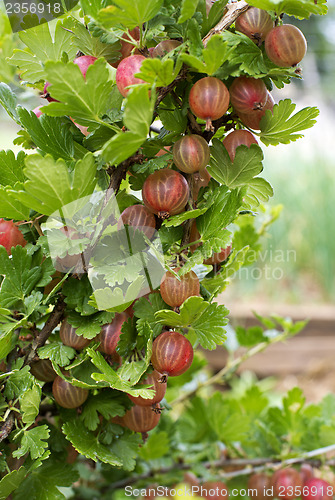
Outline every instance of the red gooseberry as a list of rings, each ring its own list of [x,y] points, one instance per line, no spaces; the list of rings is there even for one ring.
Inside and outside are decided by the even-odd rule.
[[[147,385],[153,384],[148,388],[154,390],[155,394],[152,398],[146,399],[140,396],[137,397],[129,395],[129,397],[134,404],[141,406],[150,406],[154,405],[158,403],[162,400],[165,395],[166,390],[167,386],[166,383],[160,381],[163,375],[155,370],[147,376],[140,384]]]
[[[207,142],[201,135],[191,134],[183,137],[176,142],[173,147],[173,160],[178,169],[185,173],[193,173],[203,169],[208,165],[210,158],[210,150]]]
[[[226,112],[229,106],[229,93],[227,88],[222,81],[215,77],[204,77],[196,82],[192,87],[189,96],[189,102],[191,110],[197,117],[206,121],[206,130],[213,130],[212,121],[221,118]]]
[[[294,25],[287,24],[273,28],[267,35],[265,41],[265,51],[270,60],[275,64],[281,67],[287,67],[296,66],[305,56],[307,49],[307,42],[302,32]]]
[[[68,409],[80,407],[86,400],[88,396],[89,391],[80,387],[75,386],[63,379],[59,376],[57,376],[53,383],[52,389],[53,395],[57,403],[61,406]]]
[[[166,303],[172,307],[180,307],[184,303],[186,299],[192,296],[199,296],[200,292],[200,284],[197,275],[192,271],[185,274],[178,279],[172,272],[168,271],[163,276],[160,286],[160,292],[163,299]],[[175,268],[174,271],[176,272],[181,268]]]
[[[244,145],[250,148],[251,144],[258,144],[256,139],[250,131],[246,130],[235,130],[228,134],[223,141],[223,144],[228,152],[231,160],[233,163],[235,156],[237,147]]]
[[[15,223],[11,220],[0,219],[0,243],[6,250],[8,255],[11,255],[12,251],[12,247],[16,247],[18,245],[24,247],[27,243],[22,234]]]
[[[165,381],[168,376],[177,376],[183,374],[191,366],[193,359],[193,349],[191,344],[185,336],[178,332],[174,331],[164,331],[153,342],[151,362],[154,368],[163,375],[161,380]]]
[[[270,15],[264,10],[254,7],[250,7],[247,11],[243,12],[235,21],[235,26],[237,30],[243,33],[256,43],[260,44],[264,41],[266,36],[273,27],[274,25],[273,21]]]

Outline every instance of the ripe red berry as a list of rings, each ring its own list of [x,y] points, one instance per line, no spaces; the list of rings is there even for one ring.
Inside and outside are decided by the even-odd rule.
[[[187,181],[180,173],[166,167],[165,169],[157,170],[152,174],[148,176],[143,185],[142,192],[142,198],[146,207],[161,218],[167,218],[171,215],[175,215],[181,213],[184,209],[189,197],[189,187]]]
[[[271,479],[271,485],[273,488],[274,493],[274,497],[283,499],[284,500],[292,500],[300,496],[299,491],[303,486],[301,477],[298,471],[292,468],[284,468],[286,469],[277,470],[273,475]]]
[[[126,413],[122,418],[123,424],[129,429],[136,432],[143,433],[148,432],[158,425],[160,418],[159,405],[156,411],[150,406],[140,406],[136,405],[126,412]]]
[[[258,500],[266,500],[269,498],[265,491],[270,487],[270,477],[268,476],[264,473],[258,473],[250,476],[247,487],[248,487],[248,490],[253,490],[257,493],[252,496]]]
[[[289,67],[297,65],[305,56],[307,49],[307,42],[302,32],[294,25],[287,24],[273,28],[267,35],[265,41],[265,51],[270,60],[275,64],[281,67]]]
[[[76,408],[82,405],[86,400],[88,396],[89,392],[88,390],[75,386],[63,379],[59,376],[57,376],[53,383],[52,389],[53,395],[57,403],[61,406],[65,408]]]
[[[267,99],[266,103],[262,110],[256,110],[252,113],[248,114],[238,113],[238,115],[243,125],[255,130],[260,130],[260,123],[262,118],[265,114],[265,111],[268,109],[272,111],[274,106],[275,102],[271,94],[268,91]]]
[[[158,336],[153,343],[151,362],[154,368],[164,376],[162,380],[165,380],[167,376],[177,376],[183,374],[191,366],[193,359],[193,349],[191,344],[185,336],[178,332],[174,331],[165,331]]]
[[[172,272],[168,271],[163,276],[160,286],[160,292],[163,299],[166,303],[172,307],[180,307],[184,303],[186,299],[192,296],[198,296],[200,293],[200,284],[197,275],[192,271],[181,276],[180,279],[174,276]],[[181,268],[177,268],[173,270],[177,271]]]
[[[152,53],[152,57],[162,57],[166,55],[168,53],[173,50],[177,47],[181,45],[181,42],[177,40],[163,40],[154,47]]]
[[[32,110],[33,112],[37,117],[38,119],[43,113],[40,108],[44,106],[42,105],[40,106],[39,106],[35,108]]]
[[[12,247],[16,247],[18,245],[24,247],[27,243],[22,234],[16,225],[14,224],[13,220],[8,220],[0,219],[0,245],[4,246],[8,254],[11,255],[12,251]]]
[[[65,318],[61,324],[60,331],[60,338],[63,344],[78,350],[84,349],[86,347],[90,344],[91,340],[87,339],[82,336],[76,334],[76,329],[69,324]]]
[[[204,260],[203,263],[206,265],[213,265],[221,263],[227,259],[231,252],[232,246],[228,245],[226,248],[222,248],[220,252],[214,252],[212,256]],[[196,225],[195,219],[191,227],[190,236],[190,243],[198,241],[201,237]],[[193,253],[197,247],[201,246],[203,244],[200,242],[190,246],[191,253]]]
[[[235,23],[236,30],[237,30],[243,33],[256,43],[259,44],[264,41],[266,36],[273,27],[274,23],[270,15],[264,10],[254,7],[250,7],[247,11],[243,12],[237,19]]]
[[[121,46],[120,52],[121,56],[119,60],[115,63],[110,64],[115,68],[117,68],[121,61],[127,57],[131,55],[132,50],[134,49],[134,45],[133,44],[126,41],[127,40],[131,40],[127,33],[123,33],[122,38],[124,39],[120,40]],[[135,27],[134,29],[129,32],[130,36],[136,41],[140,40],[140,31],[139,27]]]
[[[127,225],[139,230],[143,232],[147,237],[147,238],[151,239],[155,232],[156,222],[155,216],[145,206],[141,205],[135,205],[127,207],[121,214],[118,223],[118,230],[122,229],[123,225]]]
[[[237,147],[244,145],[250,148],[251,144],[258,144],[256,138],[249,131],[245,130],[235,130],[228,134],[223,141],[223,144],[227,150],[229,154],[231,160],[233,163],[235,156]]]
[[[146,58],[141,55],[133,55],[128,57],[127,57],[121,61],[117,68],[116,75],[116,81],[117,87],[123,97],[127,96],[130,90],[128,86],[136,84],[146,83],[142,79],[136,78],[134,75],[140,72],[141,65]]]
[[[57,374],[54,370],[50,361],[51,360],[45,359],[41,359],[31,365],[30,372],[39,380],[46,382],[50,382],[54,380],[56,378]]]
[[[212,130],[212,121],[221,118],[226,112],[229,106],[229,93],[227,88],[223,82],[217,78],[213,77],[204,77],[196,82],[192,87],[189,96],[189,102],[191,110],[197,117],[206,121],[206,130]]]
[[[111,356],[117,361],[119,360],[119,356],[116,350],[117,345],[120,338],[122,325],[129,317],[126,313],[122,312],[123,313],[116,313],[114,318],[111,323],[103,325],[101,331],[99,335],[100,346],[100,350],[105,353]]]
[[[303,488],[302,493],[302,500],[325,500],[331,498],[333,498],[334,494],[333,487],[326,481],[322,479],[318,478],[311,478],[306,481]]]
[[[201,135],[191,134],[183,137],[176,142],[173,147],[173,160],[178,169],[186,173],[193,173],[203,169],[208,165],[210,158],[210,150],[207,142]]]
[[[225,483],[224,483],[220,481],[210,481],[203,483],[203,484],[201,488],[201,495],[208,500],[228,499],[229,497],[229,491]]]
[[[266,103],[268,93],[264,82],[260,79],[248,77],[237,77],[233,82],[229,90],[231,103],[237,112],[247,114],[252,113],[256,110],[262,110]]]
[[[140,384],[147,385],[153,384],[149,388],[155,390],[155,395],[150,399],[146,399],[140,396],[137,397],[129,395],[129,397],[134,404],[141,406],[151,406],[160,402],[164,398],[167,386],[167,384],[160,381],[163,375],[155,370],[147,376]]]
[[[93,64],[98,59],[96,58],[97,57],[84,55],[84,56],[77,57],[73,62],[78,66],[84,78],[86,77],[86,74],[89,66]]]

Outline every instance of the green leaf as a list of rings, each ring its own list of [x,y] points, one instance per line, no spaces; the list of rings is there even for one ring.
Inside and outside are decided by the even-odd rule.
[[[32,388],[27,390],[20,398],[20,407],[22,414],[22,419],[24,423],[28,426],[34,423],[35,419],[39,412],[39,408],[41,399],[41,387],[35,384]]]
[[[19,123],[19,120],[16,112],[16,108],[17,100],[16,96],[9,86],[6,84],[2,82],[0,82],[0,103],[4,108],[8,114],[12,119],[18,123]]]
[[[18,153],[16,159],[14,153],[10,150],[4,151],[3,149],[0,153],[0,184],[3,186],[12,186],[14,187],[17,182],[24,182],[25,178],[23,172],[24,160],[26,155],[22,150]],[[1,83],[0,86],[1,89]]]
[[[18,488],[24,479],[27,473],[27,471],[22,465],[18,470],[14,470],[3,477],[0,482],[0,500],[4,500],[8,499],[11,493]]]
[[[327,13],[327,9],[326,0],[321,0],[316,3],[314,0],[248,0],[249,5],[257,7],[261,9],[273,11],[279,16],[283,13],[300,18],[309,18],[311,14],[316,14],[323,15]]]
[[[89,152],[84,158],[76,163],[72,172],[70,172],[64,160],[60,159],[56,161],[52,157],[48,155],[44,157],[36,154],[28,156],[25,161],[26,166],[24,170],[27,180],[24,185],[25,191],[21,191],[17,194],[17,198],[25,205],[45,215],[50,215],[72,202],[89,195],[93,192],[96,182],[96,167],[93,155]]]
[[[182,3],[180,15],[178,19],[178,23],[181,24],[192,17],[196,11],[198,3],[198,0],[182,0]]]
[[[285,99],[275,105],[272,112],[270,110],[266,110],[265,115],[262,119],[260,124],[261,130],[260,138],[265,145],[277,145],[281,143],[287,144],[304,136],[298,132],[310,128],[316,123],[316,118],[319,114],[319,110],[315,107],[308,107],[304,108],[292,116],[291,116],[297,106],[289,99]]]
[[[42,426],[35,427],[29,430],[24,430],[22,439],[21,440],[21,445],[18,449],[13,452],[13,457],[19,458],[29,452],[32,459],[36,459],[43,456],[48,445],[47,440],[50,434],[50,431],[47,425],[40,425]]]
[[[125,105],[124,116],[124,124],[129,130],[126,132],[121,132],[110,139],[104,146],[102,150],[102,154],[105,160],[114,165],[116,165],[120,163],[136,152],[139,147],[144,143],[147,137],[152,119],[154,104],[154,99],[149,100],[149,94],[146,86],[140,85],[133,88],[129,94]]]
[[[62,367],[68,365],[71,359],[73,359],[77,352],[72,347],[66,346],[61,342],[53,342],[49,344],[39,348],[38,350],[38,354],[41,359],[48,359],[52,362]]]
[[[167,432],[161,431],[150,435],[143,446],[140,449],[139,454],[143,460],[148,461],[161,458],[169,452],[170,448],[170,442],[169,437]]]
[[[62,158],[66,160],[73,160],[75,154],[73,137],[69,130],[65,127],[61,120],[44,115],[39,118],[35,115],[35,113],[19,107],[18,109],[18,113],[22,126],[26,128],[37,147],[47,154],[51,154],[55,159]]]
[[[137,455],[138,457],[139,446],[141,446],[143,440],[140,434],[134,434],[126,431],[120,438],[113,441],[111,445],[111,450],[121,459],[123,464],[123,468],[127,471],[131,471],[135,468]]]
[[[74,278],[69,278],[64,284],[62,290],[65,297],[65,301],[69,308],[74,310],[84,316],[89,316],[96,312],[95,308],[88,304],[88,301],[92,293],[92,287],[88,278],[85,274],[80,281]]]
[[[19,49],[14,51],[14,54],[10,60],[11,63],[18,66],[21,71],[21,77],[32,83],[46,79],[44,64],[48,60],[58,61],[63,57],[63,53],[67,53],[69,60],[75,59],[77,48],[71,43],[72,33],[68,30],[72,28],[72,20],[69,18],[62,21],[57,21],[53,38],[50,32],[50,27],[48,22],[31,28],[26,31],[21,31],[19,35],[22,41],[27,47],[23,50]]]
[[[23,395],[27,390],[33,386],[34,382],[34,377],[30,373],[30,369],[28,365],[20,369],[23,361],[21,359],[19,368],[13,368],[12,371],[13,372],[9,377],[7,381],[6,386],[4,393],[6,397],[10,400],[12,400]]]
[[[207,404],[208,406],[208,419],[210,425],[216,433],[219,439],[223,441],[225,444],[237,441],[242,441],[246,438],[247,434],[250,429],[254,417],[253,415],[249,416],[242,414],[238,404],[233,401],[228,401],[224,399],[222,393],[216,392],[209,400]]]
[[[268,340],[266,336],[264,336],[263,330],[260,326],[256,326],[246,329],[240,326],[236,327],[236,333],[237,339],[240,345],[246,347],[251,347],[260,343]]]
[[[122,467],[122,462],[115,453],[113,453],[109,447],[100,443],[98,436],[88,430],[85,426],[83,422],[78,419],[74,420],[69,420],[63,425],[62,429],[67,439],[71,442],[73,446],[79,453],[96,462],[99,460],[105,463],[118,467]]]
[[[162,59],[155,58],[153,59],[147,59],[141,64],[140,72],[135,74],[136,77],[150,83],[155,83],[157,87],[164,87],[169,85],[176,77],[180,69],[180,65],[176,65],[176,70],[174,67],[174,61],[171,59],[162,60]]]
[[[215,73],[224,62],[229,58],[230,52],[227,42],[224,41],[221,35],[216,34],[212,36],[207,45],[202,51],[202,59],[195,55],[187,54],[183,54],[179,57],[183,60],[182,61],[196,70],[201,73],[205,73],[211,75]]]
[[[81,335],[85,338],[89,339],[93,339],[100,333],[102,325],[106,324],[111,322],[114,316],[114,314],[110,312],[99,312],[95,314],[87,316],[82,316],[78,314],[73,311],[71,311],[67,317],[67,321],[76,329],[76,334]]]
[[[4,247],[0,247],[0,275],[4,276],[0,291],[0,302],[2,306],[10,308],[14,306],[18,307],[29,314],[33,311],[28,311],[23,303],[25,298],[30,295],[34,287],[45,285],[45,280],[53,271],[49,268],[50,260],[48,259],[44,260],[42,264],[43,255],[41,252],[33,256],[28,252],[27,247],[16,246],[12,251],[12,258],[9,257]],[[41,295],[34,297],[40,299]]]
[[[95,129],[99,124],[104,124],[101,118],[109,109],[113,83],[109,78],[110,76],[104,59],[100,58],[92,65],[90,65],[84,78],[78,66],[71,62],[67,63],[50,61],[46,63],[45,67],[48,80],[51,84],[48,90],[52,97],[61,102],[52,102],[42,108],[43,113],[52,116],[70,116],[77,123],[84,126],[88,126],[93,125]]]
[[[132,0],[114,0],[112,5],[105,8],[100,11],[98,19],[105,28],[110,28],[121,24],[131,30],[137,26],[141,26],[146,22],[153,18],[159,11],[164,0],[136,0],[135,4]]]
[[[74,35],[73,41],[77,47],[80,51],[87,55],[91,55],[98,58],[103,56],[109,63],[113,63],[120,59],[120,51],[121,45],[117,37],[115,35],[112,43],[103,43],[100,39],[93,35],[85,26],[85,25],[77,21],[72,29]],[[112,33],[110,37],[113,37]]]
[[[162,331],[162,326],[156,318],[154,314],[162,309],[166,309],[170,306],[167,306],[159,294],[153,293],[149,295],[148,299],[142,297],[135,302],[134,307],[134,317],[139,318],[136,323],[138,331],[141,332],[147,322],[154,333],[154,338]]]
[[[237,146],[234,162],[231,162],[229,155],[226,149],[218,139],[214,139],[211,148],[211,155],[210,166],[208,167],[208,171],[216,180],[232,189],[246,185],[257,175],[263,170],[262,162],[264,157],[261,148],[253,143],[249,149],[246,145]]]
[[[156,319],[165,325],[177,328],[187,328],[189,333],[197,338],[200,344],[206,349],[213,350],[218,345],[223,344],[226,339],[226,331],[224,327],[228,322],[226,317],[229,312],[225,306],[214,303],[210,304],[200,297],[189,297],[180,308],[180,313],[166,310],[160,311],[155,314]]]
[[[7,188],[0,186],[0,217],[18,220],[28,220],[30,211],[28,207],[24,206],[22,203],[18,202],[16,194],[16,190],[19,190],[23,188],[23,184],[18,184],[15,186]],[[13,187],[15,190],[14,192]]]
[[[117,372],[114,371],[111,367],[105,360],[101,354],[97,352],[90,348],[87,349],[88,354],[91,358],[92,362],[102,373],[93,373],[92,376],[93,379],[98,382],[105,382],[113,389],[135,396],[135,397],[140,396],[148,398],[152,397],[152,390],[148,389],[138,388],[132,388],[132,382],[122,379]]]
[[[259,177],[255,177],[248,182],[247,192],[244,197],[244,202],[246,206],[252,207],[256,207],[262,202],[267,202],[274,194],[272,186],[263,178]]]
[[[88,429],[92,431],[96,430],[100,422],[99,415],[100,413],[107,421],[116,416],[123,416],[125,412],[125,398],[117,392],[107,389],[107,390],[89,398],[86,402],[80,418],[82,419]]]
[[[25,500],[29,497],[29,500],[64,500],[65,496],[59,490],[60,487],[71,487],[78,479],[78,472],[70,465],[64,462],[58,462],[52,459],[50,459],[38,467],[33,469],[17,491],[15,495],[15,500]]]

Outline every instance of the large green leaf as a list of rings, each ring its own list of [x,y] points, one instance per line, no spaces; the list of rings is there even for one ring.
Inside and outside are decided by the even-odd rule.
[[[137,26],[141,26],[146,22],[153,18],[159,11],[163,3],[163,0],[136,0],[136,3],[132,0],[114,0],[113,4],[101,10],[99,16],[99,20],[104,27],[109,28],[116,26],[120,24],[130,29],[134,28]]]
[[[74,59],[76,54],[76,47],[71,42],[72,34],[70,30],[73,24],[71,18],[68,18],[63,21],[58,21],[55,28],[54,36],[51,35],[49,23],[44,23],[35,27],[33,27],[26,31],[22,31],[19,35],[23,43],[28,47],[24,50],[20,49],[14,51],[14,54],[10,60],[12,64],[17,65],[21,71],[24,78],[32,83],[36,82],[42,79],[46,79],[44,64],[47,61],[51,60],[55,61],[60,60],[65,52],[70,60]]]
[[[257,7],[266,10],[275,11],[278,16],[283,13],[300,18],[309,18],[311,14],[326,14],[328,9],[326,4],[328,0],[318,0],[317,2],[314,0],[248,0],[249,5]]]
[[[93,155],[89,153],[81,160],[76,163],[72,172],[70,172],[64,160],[60,159],[56,161],[50,156],[43,157],[39,155],[32,155],[26,158],[24,172],[28,180],[24,184],[24,190],[17,193],[18,200],[25,205],[45,215],[50,215],[64,206],[72,202],[88,195],[93,192],[96,182],[96,168]]]
[[[4,500],[8,499],[11,493],[18,488],[24,479],[27,474],[27,470],[23,467],[21,467],[17,470],[14,470],[3,477],[0,482],[0,500]]]

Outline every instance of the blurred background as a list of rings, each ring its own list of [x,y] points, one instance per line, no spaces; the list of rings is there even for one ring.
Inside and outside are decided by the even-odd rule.
[[[284,391],[297,384],[301,385],[310,400],[319,400],[325,393],[335,391],[335,369],[332,364],[335,354],[335,343],[332,338],[335,333],[335,208],[334,204],[335,182],[335,99],[334,95],[335,67],[335,2],[330,0],[328,17],[313,16],[307,22],[288,18],[284,22],[296,24],[304,33],[308,42],[308,52],[302,63],[303,78],[284,88],[273,92],[276,101],[290,97],[299,110],[306,106],[317,106],[321,111],[316,125],[304,133],[304,138],[292,143],[275,147],[263,147],[265,158],[263,175],[274,187],[275,195],[262,212],[265,221],[273,207],[282,206],[281,215],[268,229],[268,233],[263,239],[263,248],[256,263],[242,271],[219,299],[231,312],[232,324],[241,323],[247,326],[254,324],[252,310],[265,315],[273,313],[298,319],[310,318],[310,322],[304,332],[286,344],[273,346],[263,354],[251,359],[242,367],[261,377],[276,375],[276,386]],[[40,100],[34,91],[21,93],[18,80],[12,79],[16,70],[5,61],[17,45],[17,35],[13,36],[6,16],[1,13],[2,2],[0,1],[0,81],[12,84],[21,96],[21,103],[31,109],[39,105]],[[16,125],[0,108],[0,149],[20,150],[12,144],[18,130]],[[214,370],[222,368],[222,358],[225,354],[223,348],[207,354]]]

